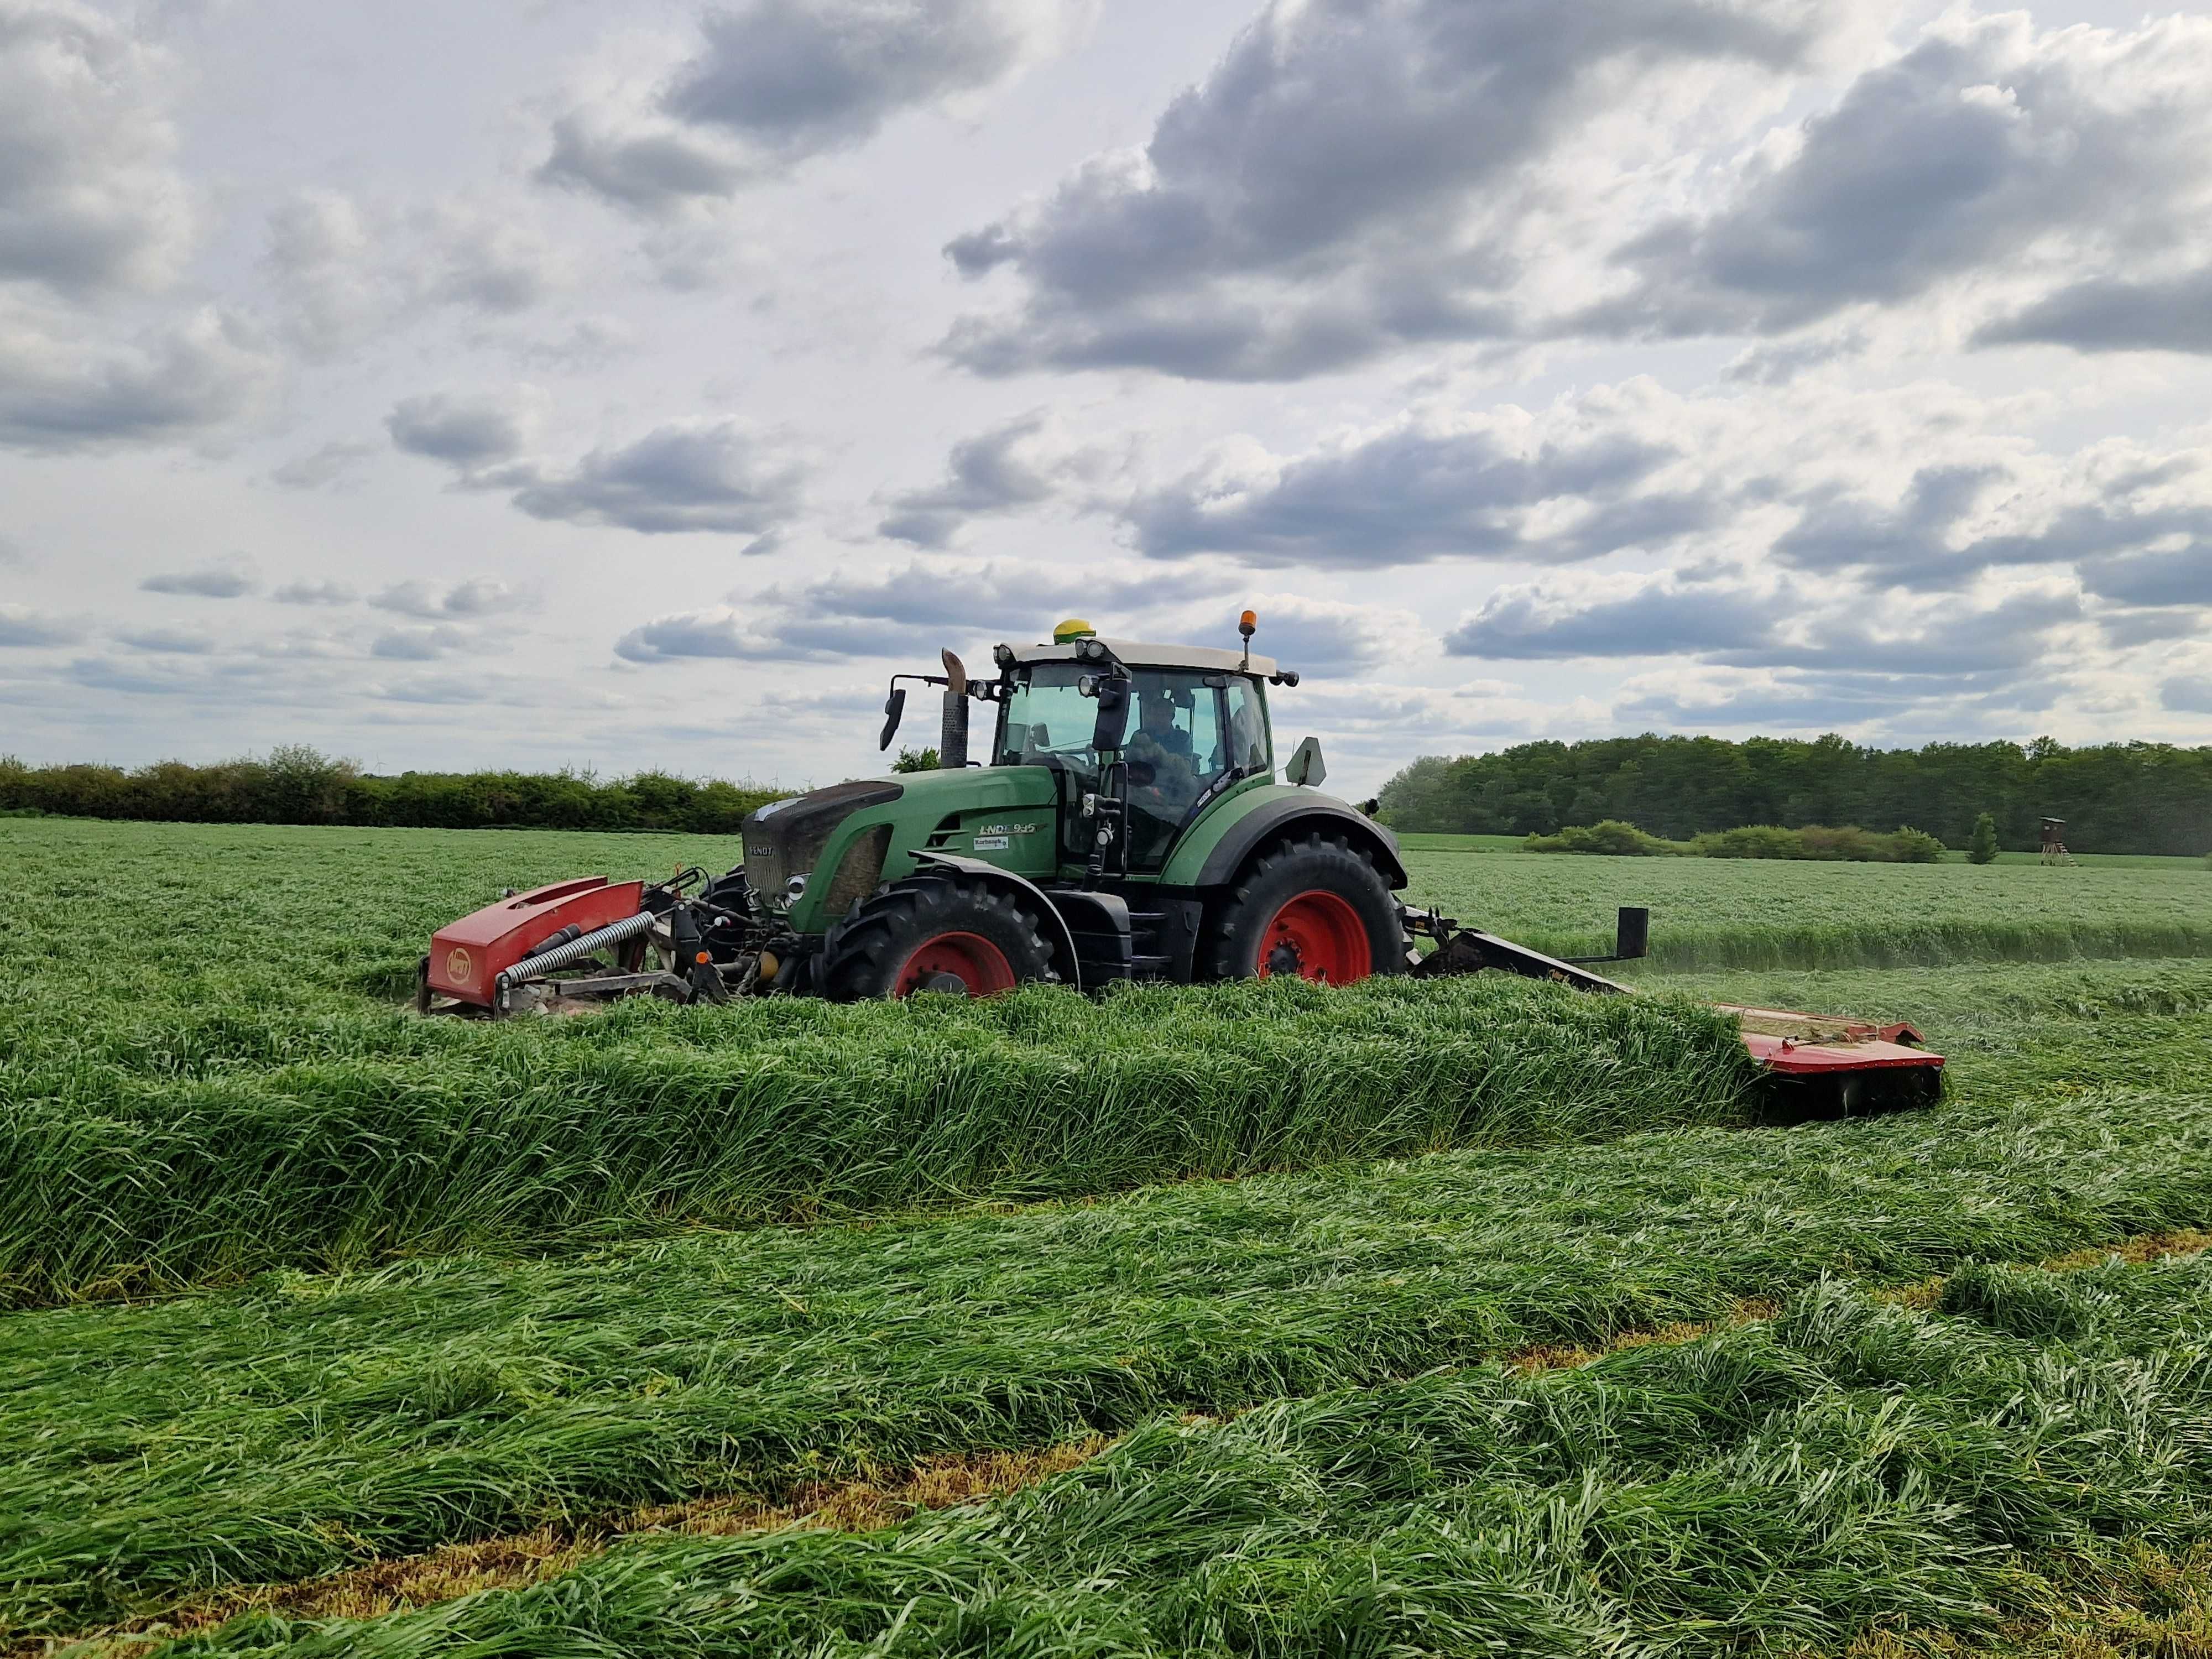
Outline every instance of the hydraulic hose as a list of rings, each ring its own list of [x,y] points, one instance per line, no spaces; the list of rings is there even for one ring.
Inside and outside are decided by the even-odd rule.
[[[591,957],[601,948],[623,941],[647,931],[656,919],[653,913],[642,911],[540,954],[530,957],[501,970],[495,978],[499,988],[505,989]]]

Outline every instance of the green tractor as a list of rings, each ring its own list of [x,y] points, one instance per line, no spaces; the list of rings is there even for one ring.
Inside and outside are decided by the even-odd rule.
[[[854,1000],[939,992],[989,996],[1031,981],[1090,991],[1126,980],[1198,981],[1284,975],[1342,985],[1413,965],[1407,915],[1395,895],[1407,882],[1395,838],[1364,811],[1321,792],[1324,763],[1310,737],[1279,769],[1267,694],[1299,678],[1249,651],[1255,618],[1244,612],[1240,651],[1102,639],[1084,622],[1062,623],[1048,645],[995,647],[996,678],[972,678],[949,652],[941,674],[895,677],[879,746],[887,749],[898,731],[910,680],[944,688],[938,769],[838,784],[763,806],[744,822],[743,866],[716,879],[694,870],[659,885],[587,878],[508,897],[441,931],[424,963],[417,1006],[489,1014],[647,992],[683,1000],[780,992]],[[969,758],[969,711],[979,703],[991,711],[990,752],[980,763]]]

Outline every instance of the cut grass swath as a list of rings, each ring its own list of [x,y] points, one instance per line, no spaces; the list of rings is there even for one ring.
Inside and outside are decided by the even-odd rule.
[[[277,1275],[248,1290],[149,1306],[27,1311],[0,1320],[0,1376],[15,1407],[0,1423],[0,1618],[29,1631],[82,1627],[221,1583],[307,1578],[378,1555],[717,1493],[780,1499],[803,1482],[1133,1428],[1162,1412],[1226,1412],[1269,1399],[1375,1383],[1547,1344],[1593,1347],[1626,1330],[1726,1320],[1742,1297],[1780,1297],[1837,1272],[1878,1285],[1911,1285],[1974,1259],[2033,1261],[2212,1218],[2212,1098],[2134,1094],[2025,1107],[1972,1107],[1778,1133],[1678,1130],[1535,1152],[1459,1153],[1358,1170],[1177,1186],[1107,1203],[844,1230],[689,1236],[561,1262],[416,1262],[346,1278]]]
[[[364,1622],[313,1626],[253,1617],[206,1641],[198,1651],[421,1658],[469,1652],[1197,1655],[1497,1651],[1582,1656],[1650,1649],[1709,1655],[1826,1646],[1877,1621],[1982,1631],[2036,1593],[2035,1563],[2136,1548],[2187,1549],[2212,1531],[2212,1465],[2197,1455],[2212,1408],[2212,1270],[2200,1261],[2147,1270],[2115,1266],[2068,1277],[1983,1268],[1972,1305],[1931,1317],[1826,1284],[1800,1293],[1778,1321],[1533,1377],[1487,1368],[1261,1407],[1220,1425],[1154,1422],[1073,1470],[990,1505],[924,1515],[884,1532],[639,1540],[542,1584]],[[2018,1335],[2063,1305],[2068,1337]]]
[[[18,1305],[236,1278],[279,1265],[324,1268],[484,1244],[574,1244],[580,1235],[693,1222],[761,1224],[1099,1193],[1192,1176],[1218,1176],[1472,1146],[1516,1146],[1596,1138],[1656,1124],[1742,1121],[1753,1075],[1727,1016],[1669,999],[1587,998],[1557,988],[1493,977],[1436,987],[1389,981],[1337,991],[1297,982],[1131,989],[1097,1003],[1041,987],[986,1005],[854,1006],[786,1000],[694,1012],[641,1000],[587,1020],[481,1026],[390,1016],[251,1024],[229,1012],[137,1021],[71,1052],[19,1054],[0,1067],[0,1294]]]

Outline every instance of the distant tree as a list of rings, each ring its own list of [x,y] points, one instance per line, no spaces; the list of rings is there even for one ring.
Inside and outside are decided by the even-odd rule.
[[[1985,865],[1993,861],[1997,855],[1998,845],[1995,818],[1991,813],[1983,811],[1975,820],[1968,846],[1968,860],[1974,865]]]
[[[907,774],[939,769],[940,756],[938,748],[932,746],[918,750],[902,747],[891,769],[895,774]]]

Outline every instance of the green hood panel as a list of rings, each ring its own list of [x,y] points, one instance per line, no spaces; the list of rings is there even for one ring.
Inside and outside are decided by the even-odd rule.
[[[792,927],[803,933],[820,933],[840,916],[854,897],[882,882],[897,881],[914,872],[914,852],[925,848],[948,825],[1008,818],[1011,830],[999,852],[980,846],[971,831],[939,837],[945,851],[980,856],[1015,867],[1014,854],[1051,858],[1056,775],[1042,766],[1002,766],[905,773],[881,781],[899,787],[897,799],[854,811],[830,833],[811,872],[807,890],[788,912]],[[884,854],[880,868],[867,868],[872,847]],[[839,900],[834,915],[827,901],[834,888]],[[850,872],[844,871],[848,853],[857,859]],[[1019,830],[1024,823],[1037,825],[1025,835]],[[854,842],[868,841],[856,854]],[[887,828],[888,836],[871,833]]]

